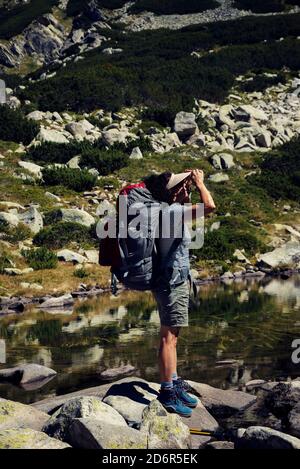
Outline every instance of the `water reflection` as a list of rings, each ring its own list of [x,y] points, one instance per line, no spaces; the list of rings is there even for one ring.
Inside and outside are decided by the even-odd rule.
[[[58,373],[56,378],[41,388],[27,391],[6,383],[0,383],[0,396],[30,402],[46,396],[61,394],[101,383],[99,373],[105,369],[129,365],[135,366],[140,376],[153,381],[158,381],[157,356],[159,318],[151,293],[125,292],[116,298],[109,295],[78,302],[72,312],[56,314],[32,310],[22,314],[0,318],[0,338],[5,340],[7,353],[6,364],[0,365],[4,368],[27,362],[41,364],[55,369]],[[300,375],[300,367],[291,362],[291,345],[293,340],[300,337],[300,275],[287,280],[268,279],[241,281],[228,284],[201,285],[197,301],[193,302],[190,315],[190,328],[182,329],[178,352],[179,370],[183,376],[225,388],[242,385],[250,379],[263,378],[295,377]]]

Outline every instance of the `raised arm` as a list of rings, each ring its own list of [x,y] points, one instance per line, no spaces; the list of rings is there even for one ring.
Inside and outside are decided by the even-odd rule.
[[[206,187],[204,183],[204,172],[201,170],[193,170],[191,176],[193,182],[200,195],[200,200],[204,205],[204,216],[208,215],[216,209],[216,206],[214,202],[213,198],[211,194]],[[197,216],[197,205],[192,205],[192,215],[193,221],[196,220]]]

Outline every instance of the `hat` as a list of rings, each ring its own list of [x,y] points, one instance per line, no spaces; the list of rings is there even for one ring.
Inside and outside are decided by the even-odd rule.
[[[191,171],[189,172],[180,173],[176,174],[172,174],[168,183],[166,187],[166,189],[170,190],[171,189],[176,186],[181,182],[183,181],[191,175]]]

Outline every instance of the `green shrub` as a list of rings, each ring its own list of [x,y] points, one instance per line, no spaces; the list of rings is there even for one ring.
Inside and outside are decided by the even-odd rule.
[[[282,0],[262,0],[264,1],[258,0],[236,0],[234,6],[240,9],[250,10],[256,13],[262,13],[277,12],[284,11],[287,3],[291,3],[293,2]]]
[[[264,91],[269,87],[274,86],[280,83],[284,84],[288,81],[284,73],[278,73],[276,77],[270,77],[263,75],[258,75],[253,78],[253,80],[241,83],[240,88],[243,91],[249,93],[259,91],[263,92]]]
[[[31,1],[17,6],[12,9],[4,8],[0,8],[0,38],[9,39],[14,36],[21,33],[25,27],[27,27],[33,20],[50,11],[52,7],[58,4],[58,0],[31,0]]]
[[[81,153],[82,149],[86,146],[91,146],[91,144],[80,142],[73,142],[66,144],[62,144],[49,142],[45,142],[38,145],[30,148],[26,156],[27,159],[33,161],[37,163],[42,164],[49,163],[47,164],[56,163],[65,164],[72,158],[77,155]]]
[[[155,13],[162,14],[181,14],[196,13],[204,11],[209,9],[213,9],[219,6],[219,3],[213,0],[189,0],[188,2],[185,0],[136,0],[135,4],[131,7],[131,11],[136,12],[145,11],[151,11]]]
[[[34,245],[39,246],[44,246],[50,249],[58,249],[62,248],[66,246],[72,242],[76,242],[80,244],[84,243],[88,245],[94,244],[96,240],[96,236],[94,227],[89,228],[80,224],[67,222],[68,223],[62,222],[49,227],[43,228],[39,233],[34,236],[33,241]]]
[[[202,116],[198,116],[197,120],[196,121],[200,131],[204,133],[205,133],[209,130],[209,126],[207,122]]]
[[[75,270],[73,275],[76,277],[80,278],[84,278],[89,277],[89,274],[83,267]]]
[[[56,186],[61,185],[77,192],[82,192],[86,190],[91,190],[96,184],[97,180],[97,176],[92,174],[86,170],[67,168],[59,168],[44,168],[42,172],[43,178],[43,183],[47,186]]]
[[[14,244],[27,239],[31,238],[32,234],[30,228],[26,225],[22,223],[19,223],[17,227],[11,227],[7,224],[4,222],[0,222],[0,232],[3,233],[2,238],[4,240],[10,243]]]
[[[252,255],[259,250],[262,244],[255,234],[253,226],[238,217],[223,217],[221,220],[221,228],[205,234],[203,247],[194,252],[198,259],[205,260],[223,260],[232,259],[233,254],[236,249],[244,249],[248,255]]]
[[[94,148],[84,151],[82,154],[81,162],[80,163],[82,167],[95,168],[98,170],[101,176],[105,176],[127,165],[129,161],[128,155],[127,155],[121,151],[112,149],[106,150]]]
[[[5,273],[4,269],[12,267],[10,259],[7,255],[1,255],[0,258],[0,274],[4,274]]]
[[[300,148],[300,137],[298,137],[285,144],[278,149],[270,151],[260,165],[261,174],[248,177],[248,182],[263,188],[270,196],[276,199],[288,199],[300,202],[300,180],[299,176],[300,172],[300,162],[299,158]]]
[[[39,270],[50,269],[56,268],[58,260],[56,254],[44,247],[36,249],[24,250],[23,249],[22,254],[28,263],[30,267],[35,270]]]
[[[12,141],[20,143],[27,145],[33,140],[39,131],[40,127],[37,123],[30,120],[27,120],[23,114],[20,110],[14,110],[3,104],[0,108],[0,140],[8,141]]]

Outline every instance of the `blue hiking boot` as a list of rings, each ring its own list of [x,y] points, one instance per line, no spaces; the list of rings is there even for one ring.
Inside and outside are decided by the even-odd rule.
[[[171,412],[176,413],[183,417],[190,417],[192,413],[191,409],[183,404],[183,403],[178,397],[176,392],[174,388],[170,388],[172,389],[160,389],[159,395],[158,398],[159,401],[167,411]]]
[[[179,379],[173,381],[174,388],[178,397],[182,402],[185,406],[192,408],[196,407],[199,401],[198,400],[195,396],[188,393],[193,391],[191,387],[187,382],[180,378],[177,378]]]

